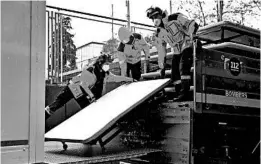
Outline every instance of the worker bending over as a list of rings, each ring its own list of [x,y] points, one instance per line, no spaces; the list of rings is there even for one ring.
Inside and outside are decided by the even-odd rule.
[[[141,35],[137,33],[133,33],[126,28],[124,27],[120,27],[118,33],[119,38],[121,42],[119,44],[118,49],[120,66],[122,71],[121,70],[122,75],[129,77],[130,77],[130,72],[131,74],[133,79],[138,80],[140,80],[141,76],[141,52],[144,51],[145,57],[145,63],[144,72],[148,72],[149,66],[149,60],[150,56],[149,51],[149,46],[145,40]]]
[[[156,37],[159,43],[159,46],[156,46],[158,50],[159,54],[159,67],[164,70],[165,62],[166,51],[159,49],[166,49],[166,44],[162,44],[165,42],[169,44],[173,48],[174,52],[172,61],[171,78],[175,87],[176,93],[178,93],[178,96],[176,100],[182,101],[188,99],[188,94],[190,87],[190,78],[191,80],[190,73],[191,67],[193,63],[193,49],[192,47],[193,37],[196,33],[198,29],[198,24],[194,20],[190,20],[184,15],[180,13],[176,13],[168,15],[167,11],[163,11],[158,7],[150,7],[147,11],[147,17],[152,20],[156,28],[157,28]]]

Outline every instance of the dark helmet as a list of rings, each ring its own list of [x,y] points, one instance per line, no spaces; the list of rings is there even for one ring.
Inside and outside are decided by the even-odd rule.
[[[149,19],[153,19],[153,17],[155,17],[157,15],[162,15],[163,13],[163,11],[158,7],[150,7],[150,8],[146,10],[147,16]]]
[[[109,59],[107,55],[106,54],[102,54],[97,58],[95,63],[100,64],[98,65],[103,65],[105,63],[109,61]]]
[[[111,62],[111,56],[107,54],[102,53],[98,58],[97,58],[95,63],[100,64],[98,65],[102,65],[108,62]]]

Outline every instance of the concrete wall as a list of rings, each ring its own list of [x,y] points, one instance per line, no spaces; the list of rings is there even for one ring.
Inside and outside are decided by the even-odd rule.
[[[44,140],[44,102],[45,82],[44,77],[45,55],[45,1],[3,1],[1,4],[1,94],[1,149],[2,163],[26,163],[43,162]]]

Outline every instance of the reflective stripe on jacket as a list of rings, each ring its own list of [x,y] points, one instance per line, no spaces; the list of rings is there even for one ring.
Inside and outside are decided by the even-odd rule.
[[[132,40],[130,40],[130,42],[125,44],[121,42],[118,47],[118,51],[121,52],[125,53],[119,55],[123,55],[125,56],[120,58],[123,59],[128,63],[133,64],[134,64],[140,61],[141,61],[141,53],[143,50],[145,54],[145,58],[148,59],[149,55],[149,47],[148,45],[142,36],[139,34],[134,33],[133,36]]]
[[[192,46],[192,34],[190,30],[194,30],[191,27],[195,25],[193,22],[186,18],[183,14],[179,13],[175,13],[177,14],[173,14],[162,19],[163,25],[163,27],[159,27],[157,32],[158,37],[166,42],[173,48],[174,52],[174,54],[181,54],[184,49],[189,47]]]
[[[176,21],[169,21],[171,22],[167,22],[164,26],[166,27],[165,28],[161,28],[160,26],[159,30],[158,37],[168,43],[173,48],[174,52],[174,54],[181,54],[184,49],[189,47],[192,46],[192,42],[191,37],[187,35],[181,30],[179,29],[181,28],[178,22]]]

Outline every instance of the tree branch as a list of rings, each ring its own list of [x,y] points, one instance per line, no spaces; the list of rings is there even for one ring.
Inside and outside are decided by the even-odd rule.
[[[198,0],[198,2],[200,9],[201,14],[202,12],[203,21],[204,27],[206,24],[206,22],[204,12],[202,6],[202,2],[199,1],[201,0]]]
[[[223,15],[227,13],[233,13],[233,11],[227,11],[223,12]]]
[[[256,1],[254,0],[252,1],[256,6],[256,8],[257,6],[260,11],[261,9],[261,7],[259,6],[261,3],[260,1]]]

